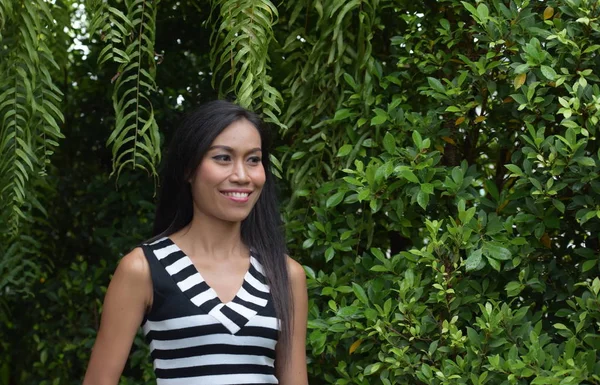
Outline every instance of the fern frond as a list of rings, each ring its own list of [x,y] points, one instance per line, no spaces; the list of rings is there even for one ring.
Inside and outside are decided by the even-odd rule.
[[[8,315],[8,308],[5,304],[10,296],[21,295],[29,293],[30,284],[39,276],[40,269],[39,264],[34,263],[31,257],[40,246],[38,242],[30,236],[20,235],[6,236],[5,234],[0,237],[0,294],[0,319],[5,319]]]
[[[59,107],[62,94],[53,82],[49,71],[58,67],[46,43],[49,39],[54,20],[47,3],[43,0],[35,0],[23,3],[11,13],[7,12],[6,1],[2,3],[3,15],[6,19],[6,33],[5,54],[0,64],[0,144],[0,232],[6,231],[11,234],[17,234],[20,220],[28,216],[23,209],[31,180],[39,177],[44,171],[48,153],[57,144],[56,140],[61,138],[59,123],[64,120]]]
[[[52,79],[56,79],[57,83],[61,79],[65,79],[65,74],[64,70],[69,64],[69,48],[72,43],[72,39],[69,35],[72,29],[71,23],[71,19],[76,10],[71,10],[66,2],[62,1],[58,1],[51,5],[50,11],[55,21],[46,35],[47,40],[44,40],[48,48],[55,65],[49,69]]]
[[[276,114],[281,113],[282,96],[279,92],[271,83],[269,60],[269,45],[274,38],[273,27],[278,18],[278,11],[274,4],[267,0],[229,0],[221,1],[213,0],[213,13],[218,9],[219,16],[215,23],[215,29],[211,38],[212,47],[211,54],[211,67],[213,71],[212,85],[222,94],[234,93],[240,106],[252,107],[265,115],[267,121],[271,121],[281,127],[285,127]],[[217,78],[221,79],[217,86],[216,82]]]
[[[0,41],[2,41],[2,36],[4,27],[6,23],[6,21],[13,12],[13,4],[12,0],[0,0]]]
[[[331,116],[338,110],[346,92],[359,93],[354,100],[364,101],[363,109],[367,109],[371,99],[373,74],[377,71],[368,63],[373,63],[371,42],[374,30],[378,29],[379,13],[383,11],[379,0],[352,0],[348,1],[328,0],[320,3],[320,7],[306,10],[306,3],[287,3],[293,15],[288,24],[291,30],[288,40],[283,45],[282,54],[286,59],[288,76],[283,82],[285,99],[289,100],[283,119],[286,125],[290,126],[298,124],[309,127],[318,123],[313,121],[315,116]],[[350,75],[356,82],[361,90],[350,89],[342,77]],[[305,27],[310,23],[315,24],[315,28],[309,30]]]
[[[288,127],[293,127],[295,146],[291,146],[282,156],[282,162],[288,162],[287,170],[295,170],[293,174],[287,173],[284,179],[288,180],[292,191],[301,191],[319,182],[322,174],[333,175],[335,169],[327,168],[327,164],[340,164],[334,151],[347,141],[346,135],[355,136],[359,143],[372,135],[369,125],[355,123],[351,126],[348,120],[341,122],[334,119],[335,113],[343,107],[351,107],[352,111],[362,112],[368,116],[375,101],[373,88],[378,75],[373,63],[371,40],[379,27],[381,13],[386,11],[386,7],[379,6],[380,0],[323,0],[318,2],[286,2],[288,37],[278,54],[284,57],[281,72],[288,74],[282,81],[281,89],[286,103],[282,120]],[[293,158],[295,151],[308,154],[300,158]],[[289,204],[293,207],[296,197],[292,197]],[[306,170],[319,170],[310,173]],[[341,124],[348,128],[342,130]]]
[[[150,95],[156,91],[155,76],[156,67],[154,46],[158,1],[144,0],[125,0],[126,11],[124,12],[114,7],[108,7],[102,1],[92,0],[89,3],[91,9],[97,13],[93,15],[90,29],[94,31],[101,29],[103,39],[107,42],[99,56],[99,64],[111,61],[118,64],[118,68],[112,96],[113,106],[115,113],[115,126],[106,143],[111,147],[113,159],[113,173],[119,174],[124,167],[140,168],[150,172],[153,176],[157,175],[156,166],[160,161],[160,139]]]

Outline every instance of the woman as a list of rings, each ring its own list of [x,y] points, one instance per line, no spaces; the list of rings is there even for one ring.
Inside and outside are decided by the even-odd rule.
[[[204,105],[189,115],[175,134],[167,157],[154,227],[154,238],[124,257],[116,270],[106,293],[101,323],[83,385],[118,384],[137,329],[141,325],[149,343],[158,385],[276,384],[289,385],[307,385],[305,349],[307,301],[305,274],[301,266],[285,255],[285,246],[276,202],[274,180],[270,170],[267,133],[257,115],[226,101],[215,101]]]

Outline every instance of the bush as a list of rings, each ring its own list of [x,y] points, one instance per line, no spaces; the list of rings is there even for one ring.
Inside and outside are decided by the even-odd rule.
[[[292,197],[285,212],[292,254],[302,258],[309,277],[310,319],[309,326],[310,374],[315,383],[348,384],[600,384],[600,314],[599,243],[600,209],[599,149],[596,129],[600,112],[599,65],[600,9],[595,2],[577,1],[556,2],[502,1],[461,2],[448,0],[414,5],[349,9],[372,26],[366,42],[355,35],[355,60],[373,50],[358,69],[351,60],[334,62],[318,77],[339,80],[339,89],[314,96],[314,107],[324,107],[323,115],[305,117],[305,126],[294,133],[293,142],[282,148],[283,170],[287,172]],[[357,31],[351,28],[343,37],[351,40]],[[374,44],[388,36],[391,45]]]
[[[53,180],[61,194],[53,198],[52,215],[46,223],[38,223],[36,232],[46,254],[54,259],[43,259],[39,265],[40,277],[30,290],[34,295],[10,298],[9,321],[1,325],[0,334],[3,349],[0,354],[0,384],[38,385],[81,384],[100,322],[102,303],[110,278],[116,267],[120,257],[145,239],[150,230],[153,205],[149,202],[153,193],[152,183],[141,175],[123,173],[116,192],[107,174],[79,165],[63,171],[70,174],[55,178],[60,172],[53,169]],[[153,378],[147,345],[140,335],[136,338],[130,361],[125,370],[123,380],[139,384],[141,377],[150,382]]]

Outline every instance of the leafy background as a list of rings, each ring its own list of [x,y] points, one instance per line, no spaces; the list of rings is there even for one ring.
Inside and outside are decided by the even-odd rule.
[[[600,168],[597,126],[600,115],[600,4],[592,0],[530,1],[525,0],[439,1],[373,0],[312,0],[289,2],[254,0],[108,0],[0,0],[0,384],[75,384],[81,382],[98,325],[103,295],[119,258],[150,234],[161,153],[183,112],[204,101],[223,96],[260,112],[278,135],[275,158],[290,253],[306,266],[310,303],[307,348],[311,384],[600,384],[600,241]],[[145,344],[138,336],[121,383],[155,383]]]

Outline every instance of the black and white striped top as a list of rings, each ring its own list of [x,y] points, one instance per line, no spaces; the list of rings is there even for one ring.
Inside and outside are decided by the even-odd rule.
[[[144,333],[149,344],[158,385],[219,385],[278,384],[274,367],[279,322],[276,317],[272,299],[262,267],[255,255],[250,255],[250,267],[244,277],[243,283],[234,299],[227,303],[222,303],[212,288],[208,286],[187,255],[166,236],[150,244],[143,245],[144,253],[150,265],[154,291],[153,304],[142,325]]]

